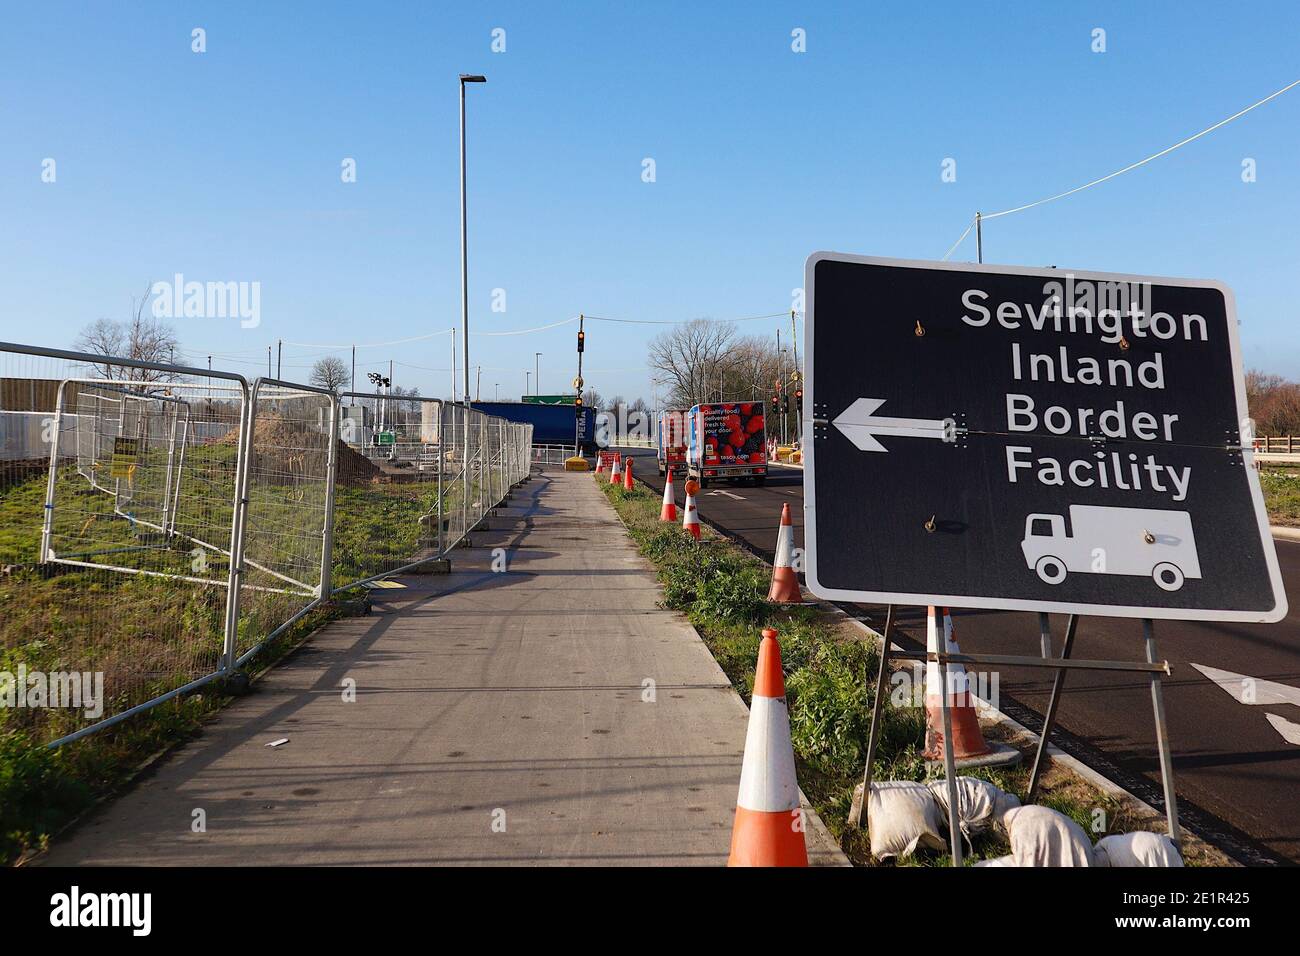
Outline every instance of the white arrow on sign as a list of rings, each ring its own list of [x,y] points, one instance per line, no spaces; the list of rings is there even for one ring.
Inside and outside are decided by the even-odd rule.
[[[876,436],[911,437],[949,440],[951,420],[937,420],[876,416],[872,414],[885,403],[885,399],[863,397],[858,399],[832,422],[860,451],[887,452],[887,448],[876,440]]]

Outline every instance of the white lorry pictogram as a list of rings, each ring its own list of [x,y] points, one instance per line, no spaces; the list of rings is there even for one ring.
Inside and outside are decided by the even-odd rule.
[[[1026,518],[1025,536],[1021,544],[1027,564],[1046,583],[1054,585],[1062,583],[1069,572],[1148,576],[1163,590],[1172,592],[1180,589],[1186,579],[1201,579],[1201,571],[1189,513],[1182,511],[1096,506],[1071,505],[1069,509],[1070,533],[1066,532],[1064,517],[1052,514],[1031,514]]]

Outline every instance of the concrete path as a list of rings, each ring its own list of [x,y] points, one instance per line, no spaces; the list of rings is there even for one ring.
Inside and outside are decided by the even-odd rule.
[[[176,751],[126,795],[103,808],[53,847],[44,864],[265,865],[429,864],[721,865],[727,857],[747,722],[747,710],[688,622],[658,607],[658,584],[589,474],[546,472],[519,487],[487,531],[473,534],[473,548],[455,551],[451,575],[401,578],[404,590],[375,590],[373,615],[334,622],[257,684],[253,694],[229,707],[199,738]],[[815,863],[847,863],[820,821],[810,813],[808,843]],[[192,832],[196,809],[206,814],[206,833]],[[356,702],[343,700],[346,677],[356,681]],[[494,549],[508,561],[505,573],[493,572]],[[647,681],[653,681],[654,702],[643,701]],[[275,749],[265,745],[284,736],[291,742]]]

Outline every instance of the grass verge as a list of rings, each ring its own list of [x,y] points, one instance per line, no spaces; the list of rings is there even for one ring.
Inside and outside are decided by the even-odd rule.
[[[1264,466],[1259,473],[1267,511],[1271,524],[1292,527],[1300,527],[1300,468]]]
[[[725,673],[748,703],[751,694],[761,629],[770,626],[779,629],[794,749],[801,788],[846,853],[856,865],[874,865],[865,830],[849,827],[847,819],[854,787],[861,781],[879,658],[873,641],[836,612],[818,607],[780,607],[766,602],[771,571],[767,565],[706,528],[698,544],[676,525],[658,521],[660,499],[640,484],[630,492],[608,483],[595,478],[643,555],[650,560],[664,589],[663,605],[686,614]],[[1052,765],[1040,785],[1040,803],[1065,813],[1081,825],[1095,842],[1103,836],[1140,829],[1163,830],[1163,817],[1149,815],[1133,802],[1103,794],[1062,766]],[[904,694],[901,705],[894,697],[882,711],[882,729],[872,772],[874,780],[926,780],[928,772],[923,757],[925,713]],[[1028,786],[1028,768],[967,771],[1023,798]],[[1221,865],[1230,862],[1222,853],[1185,832],[1184,858],[1189,865]],[[967,863],[1007,854],[1010,850],[1001,831],[992,828],[977,837]],[[922,851],[899,865],[949,865],[948,855]],[[997,724],[984,726],[986,736],[1025,747]]]
[[[0,864],[20,864],[48,847],[50,839],[101,800],[125,787],[155,756],[195,736],[206,721],[233,699],[214,682],[187,696],[169,701],[103,731],[51,750],[28,729],[0,727]],[[317,608],[267,644],[255,659],[254,680],[305,641],[319,627],[342,614],[342,606],[332,603]]]

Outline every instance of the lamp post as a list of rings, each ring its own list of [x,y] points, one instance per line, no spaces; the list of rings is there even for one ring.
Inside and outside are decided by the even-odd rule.
[[[540,385],[539,362],[541,352],[535,352],[535,366],[533,382],[535,391],[534,394],[540,395]]]
[[[487,80],[483,75],[460,74],[459,79],[460,103],[460,176],[461,198],[461,255],[462,277],[462,319],[464,379],[464,393],[467,404],[470,396],[468,330],[467,250],[466,152],[465,113],[465,84],[470,83],[483,83]]]
[[[461,256],[462,278],[462,316],[463,350],[465,414],[464,463],[466,486],[465,500],[468,501],[469,454],[470,450],[469,427],[470,384],[468,310],[467,267],[466,155],[465,136],[465,83],[486,83],[486,79],[483,75],[460,74],[459,79],[460,105],[460,175],[461,197]]]

